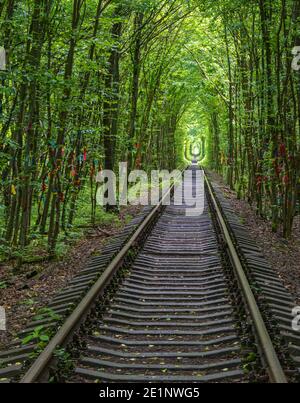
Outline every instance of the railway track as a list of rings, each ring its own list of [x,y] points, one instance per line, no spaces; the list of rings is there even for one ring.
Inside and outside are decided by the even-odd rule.
[[[50,376],[59,381],[62,373],[67,374],[63,380],[67,382],[207,382],[246,382],[259,381],[285,383],[298,371],[286,363],[286,354],[278,354],[278,338],[281,333],[280,328],[274,340],[253,290],[253,285],[249,284],[238,249],[210,184],[206,178],[205,211],[198,217],[187,217],[185,205],[164,207],[160,204],[156,208],[145,210],[125,232],[112,243],[100,257],[94,259],[91,265],[49,306],[57,313],[62,313],[69,304],[73,304],[72,312],[35,360],[28,361],[28,355],[34,351],[36,344],[21,346],[17,343],[11,351],[0,353],[0,357],[8,365],[0,370],[1,381],[9,381],[10,377],[18,377],[21,383],[49,381]],[[62,347],[71,352],[73,365],[68,371],[61,364],[58,352]],[[262,285],[273,287],[274,292],[280,293],[281,289],[267,269]],[[279,317],[287,321],[289,302],[283,296],[282,305],[279,309]],[[184,182],[186,188],[194,190],[198,166],[194,165],[190,168],[193,172],[193,178]],[[260,260],[254,244],[246,240],[240,235],[240,240]],[[297,351],[297,336],[289,333],[287,338],[293,341],[293,352]],[[51,327],[51,322],[42,325]],[[39,323],[32,323],[32,329]],[[27,362],[27,371],[23,371]],[[16,366],[17,361],[23,363]]]
[[[114,297],[111,305],[99,322],[97,330],[86,339],[87,345],[75,373],[80,376],[80,380],[99,379],[106,381],[141,382],[157,381],[164,382],[243,380],[244,374],[241,368],[241,346],[235,327],[234,310],[227,291],[228,287],[224,273],[212,222],[207,209],[201,217],[185,217],[185,206],[172,206],[167,207],[154,228],[134,263],[131,271]],[[185,182],[185,187],[193,187],[193,182]]]

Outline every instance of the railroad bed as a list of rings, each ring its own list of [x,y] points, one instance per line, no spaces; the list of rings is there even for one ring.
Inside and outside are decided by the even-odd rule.
[[[82,359],[74,372],[83,379],[98,379],[108,381],[178,381],[243,381],[241,342],[235,328],[234,308],[229,295],[227,282],[212,221],[206,204],[205,213],[198,217],[186,217],[184,206],[167,206],[135,261],[131,271],[117,292],[99,324],[98,329],[86,339],[87,347],[82,353]],[[185,186],[193,187],[192,181],[185,181]]]
[[[73,313],[63,324],[58,332],[22,378],[21,382],[46,382],[54,374],[54,379],[67,382],[219,382],[237,383],[257,381],[286,382],[286,374],[291,381],[297,373],[297,357],[291,365],[288,349],[292,342],[292,356],[299,352],[298,336],[290,330],[292,301],[262,257],[254,242],[247,239],[240,225],[232,219],[233,213],[225,202],[224,218],[233,221],[231,237],[237,247],[230,252],[230,242],[222,230],[222,220],[209,182],[207,181],[204,214],[194,217],[186,216],[186,205],[178,206],[158,207],[153,210],[148,208],[111,244],[107,246],[102,256],[96,258],[66,290],[56,297],[50,307],[56,312],[65,312],[69,303],[73,305]],[[20,346],[17,341],[13,349],[0,355],[10,366],[1,370],[4,383],[9,379],[9,373],[19,376],[24,366],[16,365],[16,360],[26,362],[36,345]],[[73,354],[72,362],[76,365],[60,378],[62,371],[55,373],[56,367],[55,350],[57,346],[64,347]],[[259,310],[250,287],[257,289],[257,284],[251,273],[251,269],[258,278],[259,285],[275,312],[268,311],[265,305],[263,314]],[[184,186],[194,191],[196,178],[197,165],[192,165],[193,179],[184,181]],[[238,254],[241,258],[251,285],[246,280]],[[33,322],[30,329],[34,329],[38,322]],[[274,318],[280,322],[274,327]],[[110,292],[104,292],[110,286]],[[271,339],[267,330],[271,330]],[[247,256],[242,255],[244,249]]]

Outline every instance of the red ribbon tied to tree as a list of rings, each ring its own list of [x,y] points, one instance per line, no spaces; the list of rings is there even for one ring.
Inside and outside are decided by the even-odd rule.
[[[41,191],[44,193],[47,189],[47,186],[44,180],[41,187]]]
[[[286,155],[286,148],[285,144],[281,143],[279,147],[279,153],[281,157],[285,157]]]

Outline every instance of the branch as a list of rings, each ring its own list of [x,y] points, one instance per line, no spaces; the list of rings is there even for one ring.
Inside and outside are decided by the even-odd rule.
[[[185,49],[190,53],[197,65],[202,75],[206,80],[212,84],[215,90],[228,107],[229,104],[228,101],[221,91],[211,80],[207,75],[205,71],[202,67],[199,61],[192,51],[185,45],[184,44]]]

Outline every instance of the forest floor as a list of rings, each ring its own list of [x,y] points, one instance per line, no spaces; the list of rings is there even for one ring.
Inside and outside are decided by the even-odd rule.
[[[289,240],[285,239],[278,233],[276,234],[272,232],[271,224],[256,214],[254,206],[251,206],[247,201],[238,199],[237,194],[228,187],[224,182],[221,176],[211,172],[210,173],[211,178],[220,185],[225,197],[228,199],[240,218],[241,223],[246,226],[253,238],[261,248],[265,257],[276,272],[286,287],[295,299],[295,303],[300,305],[300,270],[299,266],[300,258],[300,216],[297,217],[294,223],[293,237]]]
[[[23,264],[19,274],[13,274],[14,262],[0,263],[1,273],[0,284],[0,296],[1,306],[5,307],[6,311],[8,328],[7,332],[0,332],[0,349],[13,340],[17,333],[21,331],[25,326],[27,321],[41,308],[45,307],[59,290],[63,289],[72,278],[85,267],[91,256],[100,252],[104,244],[113,236],[121,232],[128,220],[139,212],[142,207],[136,206],[130,206],[122,210],[116,220],[106,225],[93,228],[87,228],[84,237],[73,244],[68,250],[65,256],[53,261],[47,261],[34,264]],[[1,284],[5,284],[5,287],[1,286]]]

